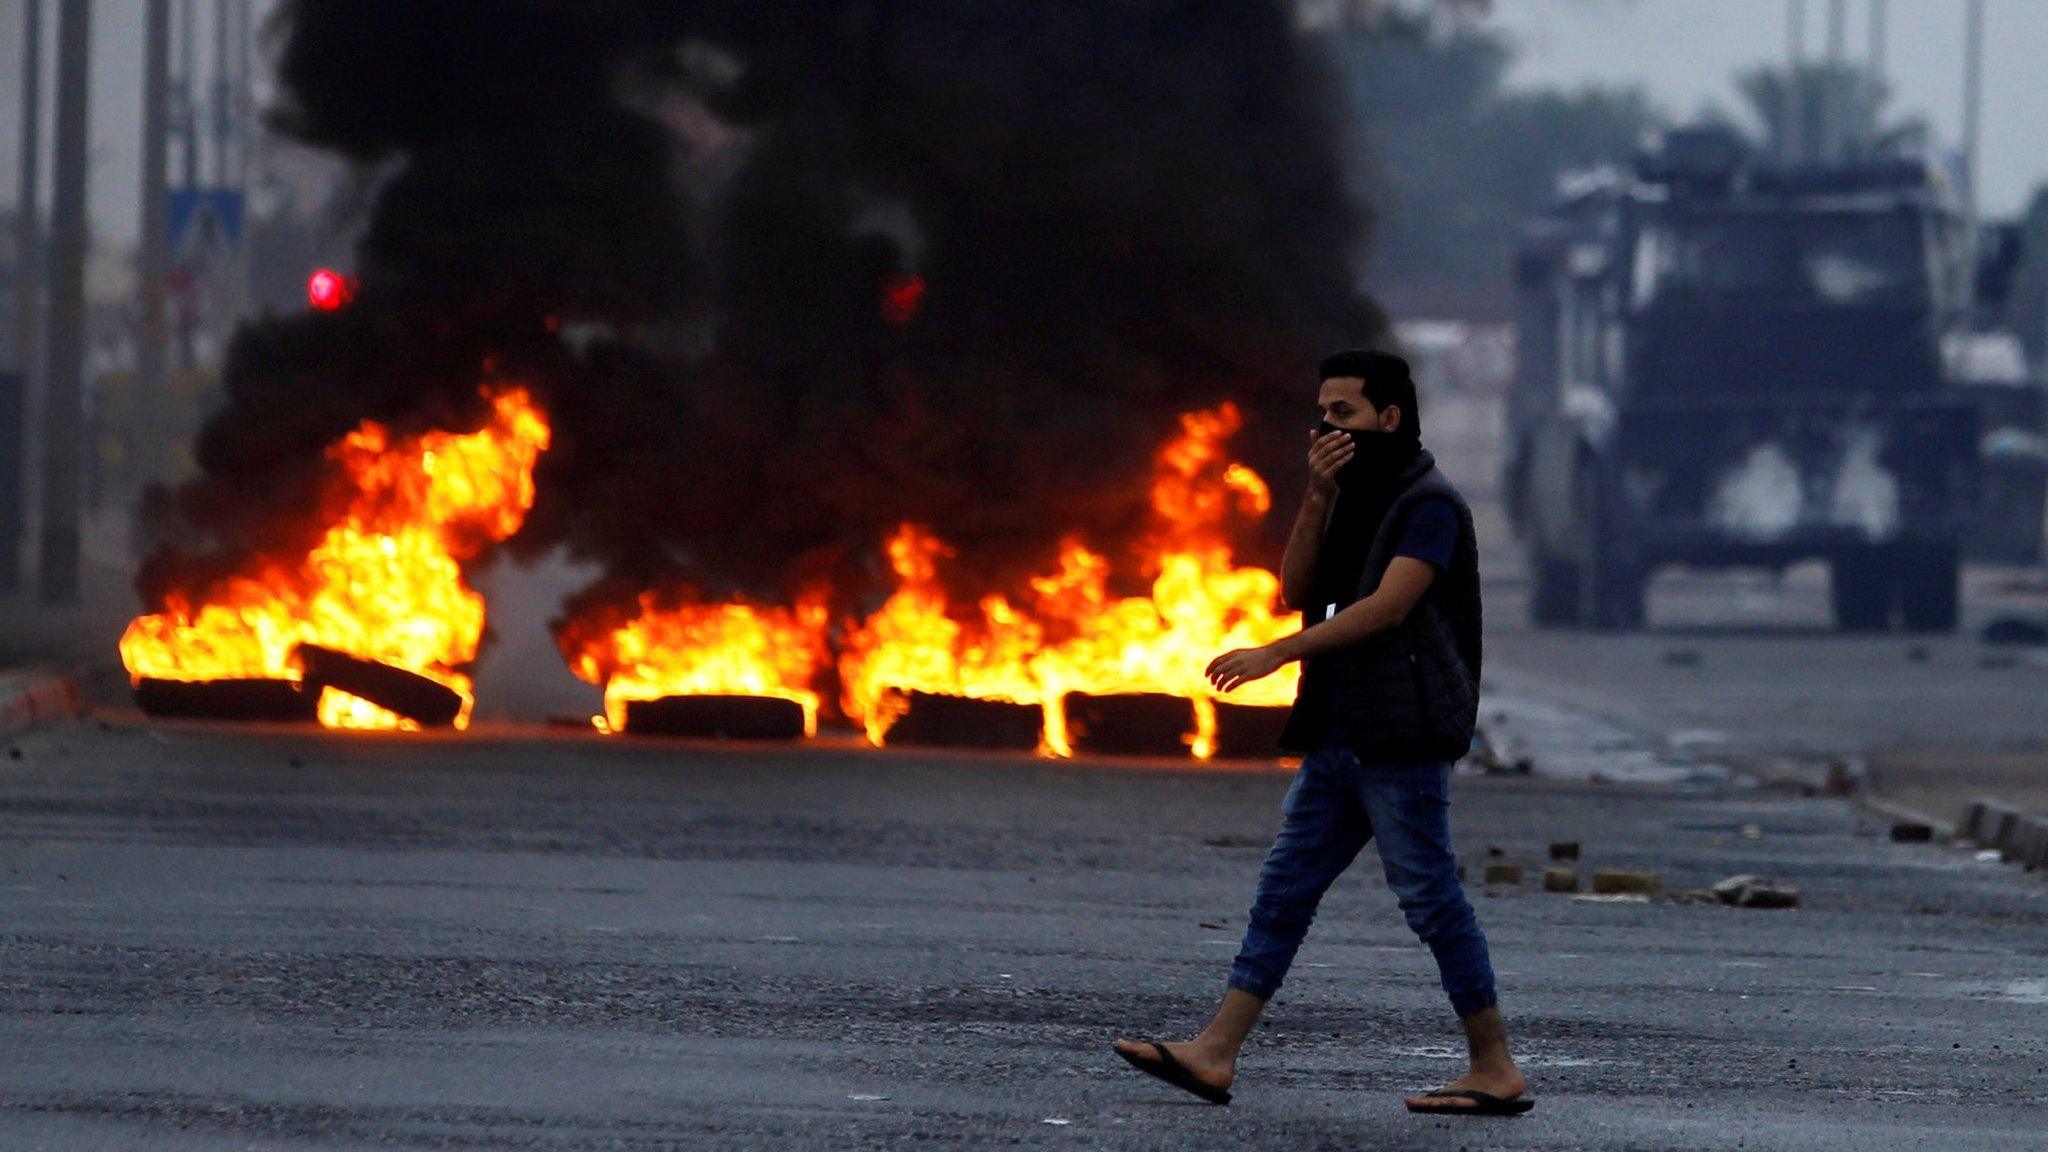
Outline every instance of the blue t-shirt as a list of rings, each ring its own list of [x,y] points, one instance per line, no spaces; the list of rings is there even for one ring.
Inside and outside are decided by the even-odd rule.
[[[1304,626],[1323,621],[1354,601],[1371,539],[1362,535],[1353,539],[1324,539],[1312,593],[1314,600],[1304,615]],[[1448,500],[1430,496],[1413,505],[1406,523],[1401,527],[1394,551],[1395,556],[1409,556],[1431,564],[1440,573],[1449,570],[1457,540],[1459,521],[1455,506]]]
[[[1447,500],[1435,496],[1420,501],[1413,507],[1395,550],[1396,556],[1407,556],[1430,563],[1440,574],[1449,570],[1457,540],[1459,521],[1455,507]]]

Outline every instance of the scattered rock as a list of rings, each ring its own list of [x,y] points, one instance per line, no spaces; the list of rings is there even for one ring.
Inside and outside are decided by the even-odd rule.
[[[1659,873],[1647,871],[1609,869],[1595,871],[1591,878],[1592,893],[1603,895],[1638,895],[1649,897],[1661,894],[1661,877]]]
[[[1579,877],[1577,869],[1573,868],[1552,867],[1545,870],[1543,876],[1543,885],[1546,892],[1576,893],[1579,888]]]
[[[2048,645],[2048,624],[2036,621],[2007,616],[1994,619],[1985,626],[1982,635],[1983,643],[1997,645],[2026,646]]]
[[[1520,865],[1505,863],[1491,863],[1486,866],[1483,878],[1487,885],[1500,884],[1518,886],[1523,883],[1523,869]]]
[[[1751,886],[1741,894],[1736,903],[1741,907],[1768,909],[1797,908],[1800,904],[1800,895],[1797,889],[1789,886],[1767,885]]]
[[[1234,834],[1225,834],[1214,837],[1204,839],[1202,844],[1215,848],[1254,848],[1266,846],[1265,842],[1252,838]]]
[[[1576,841],[1557,841],[1549,844],[1549,858],[1553,861],[1577,861],[1580,857],[1580,843]]]
[[[1729,877],[1712,886],[1710,893],[1723,903],[1733,906],[1756,908],[1797,908],[1800,903],[1800,895],[1797,889],[1788,885],[1781,885],[1754,875],[1744,874]]]

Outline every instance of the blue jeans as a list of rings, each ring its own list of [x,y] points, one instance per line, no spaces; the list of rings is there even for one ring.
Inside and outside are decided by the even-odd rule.
[[[1232,967],[1228,986],[1267,1000],[1279,989],[1326,890],[1375,836],[1387,880],[1410,927],[1432,951],[1453,1010],[1462,1017],[1494,1005],[1497,998],[1486,940],[1461,887],[1449,841],[1448,794],[1451,765],[1443,762],[1362,765],[1346,744],[1334,740],[1303,762],[1285,799],[1283,826],[1261,870],[1244,940]]]

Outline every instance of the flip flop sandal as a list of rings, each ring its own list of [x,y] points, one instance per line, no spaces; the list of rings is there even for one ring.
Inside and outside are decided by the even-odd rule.
[[[1159,1042],[1149,1042],[1159,1057],[1156,1061],[1143,1059],[1121,1049],[1113,1049],[1125,1061],[1138,1070],[1199,1097],[1212,1104],[1227,1105],[1231,1099],[1231,1092],[1201,1082]]]
[[[1418,1107],[1411,1103],[1407,1108],[1412,1113],[1435,1115],[1476,1115],[1497,1116],[1518,1115],[1526,1113],[1535,1107],[1535,1099],[1526,1097],[1502,1098],[1479,1090],[1463,1089],[1438,1089],[1425,1094],[1429,1098],[1468,1099],[1474,1102],[1474,1107],[1448,1107],[1442,1108]]]

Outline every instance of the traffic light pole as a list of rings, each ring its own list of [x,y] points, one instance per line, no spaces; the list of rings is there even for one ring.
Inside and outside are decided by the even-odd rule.
[[[44,603],[75,604],[80,593],[82,433],[85,336],[84,270],[87,242],[86,207],[90,72],[91,0],[62,0],[59,9],[52,230],[51,302],[48,385],[44,416],[44,470],[39,591]]]
[[[22,579],[22,548],[26,527],[28,459],[27,415],[36,372],[42,302],[40,269],[41,247],[38,198],[41,108],[42,0],[23,0],[22,123],[17,207],[16,332],[16,371],[0,376],[0,592],[18,589]]]

